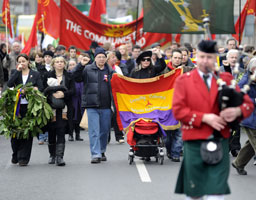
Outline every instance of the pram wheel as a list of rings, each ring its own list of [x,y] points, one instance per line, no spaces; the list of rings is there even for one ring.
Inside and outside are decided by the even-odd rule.
[[[134,159],[134,151],[131,147],[128,155],[128,160],[130,165],[133,163]]]

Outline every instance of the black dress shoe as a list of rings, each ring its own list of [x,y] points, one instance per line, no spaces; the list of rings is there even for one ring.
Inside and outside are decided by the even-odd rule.
[[[172,157],[170,153],[167,153],[167,157],[170,159],[172,159]]]
[[[28,165],[28,161],[22,160],[19,161],[19,166],[27,166]]]
[[[174,162],[180,162],[180,158],[176,157],[172,157],[171,160]]]
[[[242,168],[237,167],[232,161],[232,166],[236,169],[239,175],[247,175],[247,171]]]
[[[74,141],[73,135],[69,135],[68,140],[69,141]]]
[[[54,156],[50,156],[49,161],[48,159],[48,164],[55,164],[56,158]]]
[[[103,152],[102,154],[101,161],[107,161],[107,158]]]
[[[17,164],[18,162],[17,158],[12,158],[11,162],[13,163],[11,164]]]
[[[91,164],[97,164],[101,162],[101,158],[94,158],[91,160]]]
[[[75,140],[76,138],[76,141],[83,141],[83,140],[80,136],[76,136]]]
[[[233,157],[237,157],[238,153],[238,150],[231,150],[231,153]]]

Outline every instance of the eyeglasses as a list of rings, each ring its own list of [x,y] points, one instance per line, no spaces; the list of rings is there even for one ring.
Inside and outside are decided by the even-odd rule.
[[[151,60],[151,58],[142,58],[141,61],[146,61],[150,62]]]

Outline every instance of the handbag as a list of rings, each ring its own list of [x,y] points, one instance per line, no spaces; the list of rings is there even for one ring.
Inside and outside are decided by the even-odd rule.
[[[64,98],[55,98],[52,93],[49,97],[50,104],[53,109],[62,109],[64,108],[66,104],[65,103]]]
[[[86,130],[88,130],[88,118],[86,108],[84,112],[81,120],[79,126],[85,129]]]
[[[221,140],[220,138],[212,138],[214,139],[204,141],[201,143],[200,150],[201,157],[204,162],[209,165],[215,165],[219,163],[222,160],[223,156],[223,150]]]

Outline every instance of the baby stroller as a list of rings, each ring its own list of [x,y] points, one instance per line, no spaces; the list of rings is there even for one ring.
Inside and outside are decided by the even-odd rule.
[[[129,131],[127,135],[127,142],[130,146],[128,157],[129,162],[130,166],[133,162],[135,156],[146,158],[155,157],[157,163],[158,161],[162,166],[164,159],[164,153],[163,149],[164,145],[163,138],[163,134],[157,123],[153,122],[149,122],[146,120],[140,119],[139,121],[135,122],[134,126],[130,127]]]

